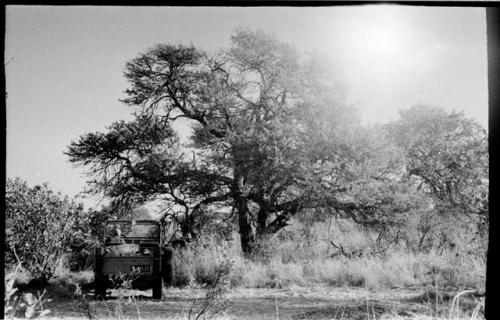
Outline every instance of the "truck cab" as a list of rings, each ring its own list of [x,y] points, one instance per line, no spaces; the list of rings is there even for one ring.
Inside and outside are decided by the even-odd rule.
[[[107,289],[112,287],[125,279],[129,281],[134,289],[153,289],[153,299],[161,299],[163,283],[167,285],[172,285],[173,279],[173,249],[163,245],[161,227],[159,222],[154,220],[110,220],[105,223],[104,234],[104,242],[96,250],[96,257],[94,269],[95,283],[95,297],[105,297]]]

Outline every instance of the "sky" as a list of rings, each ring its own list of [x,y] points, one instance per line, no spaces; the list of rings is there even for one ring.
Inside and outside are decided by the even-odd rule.
[[[55,190],[75,197],[84,189],[87,178],[83,169],[73,167],[62,152],[83,133],[105,130],[114,121],[131,119],[131,108],[120,102],[127,84],[123,75],[125,63],[158,43],[176,43],[191,44],[211,52],[229,46],[231,34],[240,27],[259,29],[275,34],[278,39],[295,46],[303,55],[316,50],[329,59],[347,89],[347,100],[359,110],[363,123],[384,123],[398,118],[398,110],[421,104],[442,107],[450,111],[462,111],[486,128],[488,113],[486,35],[485,9],[388,5],[340,7],[102,7],[68,6],[6,6],[5,60],[7,100],[7,178],[21,177],[32,185],[47,182]],[[95,199],[85,199],[84,204],[97,207]]]

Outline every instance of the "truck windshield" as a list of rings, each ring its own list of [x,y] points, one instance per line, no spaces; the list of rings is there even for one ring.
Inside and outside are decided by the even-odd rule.
[[[116,236],[118,229],[121,237],[126,238],[132,237],[133,238],[155,238],[159,237],[159,230],[158,225],[154,224],[147,224],[141,223],[133,224],[130,222],[115,222],[106,224],[106,237],[112,237]]]

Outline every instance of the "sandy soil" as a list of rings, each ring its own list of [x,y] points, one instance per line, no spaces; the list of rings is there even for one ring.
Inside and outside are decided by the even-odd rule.
[[[295,287],[287,289],[232,289],[226,295],[226,303],[224,311],[218,314],[216,318],[221,319],[315,319],[387,319],[395,318],[399,319],[412,318],[416,315],[424,315],[429,316],[433,313],[431,303],[420,301],[421,292],[415,290],[397,289],[377,291],[359,288],[310,287],[312,288]],[[205,291],[198,289],[165,289],[162,300],[158,301],[151,298],[151,291],[137,291],[111,290],[111,296],[104,301],[96,300],[90,290],[85,293],[86,302],[75,300],[71,292],[62,288],[50,288],[45,296],[54,300],[45,304],[45,308],[51,309],[51,318],[66,319],[86,319],[88,315],[102,319],[188,319],[191,311],[191,319],[195,319],[197,314],[196,308],[192,310],[193,300],[205,297]]]

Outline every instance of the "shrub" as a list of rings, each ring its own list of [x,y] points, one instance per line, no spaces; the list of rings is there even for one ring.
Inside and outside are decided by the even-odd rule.
[[[23,265],[35,278],[44,282],[53,277],[66,256],[69,256],[69,264],[74,256],[77,262],[79,256],[86,253],[82,250],[90,245],[91,238],[88,229],[88,216],[81,205],[68,197],[54,192],[45,184],[40,186],[30,187],[18,177],[14,180],[8,179],[6,186],[6,215],[7,221],[6,240],[7,246],[6,261],[11,264],[15,263],[15,254],[17,254]]]

